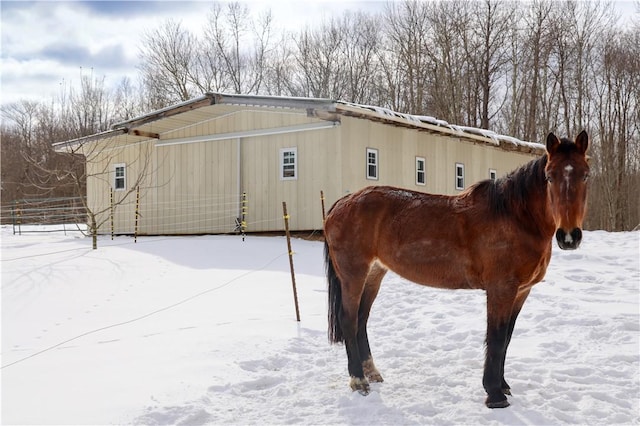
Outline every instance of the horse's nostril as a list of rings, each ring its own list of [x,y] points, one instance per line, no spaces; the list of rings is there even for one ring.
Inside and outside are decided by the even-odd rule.
[[[573,240],[576,244],[579,244],[582,238],[582,232],[580,228],[576,228],[571,231],[571,236]]]
[[[580,228],[574,228],[569,234],[560,228],[556,233],[556,239],[560,248],[564,250],[569,250],[578,248],[581,242],[582,236],[582,232]]]

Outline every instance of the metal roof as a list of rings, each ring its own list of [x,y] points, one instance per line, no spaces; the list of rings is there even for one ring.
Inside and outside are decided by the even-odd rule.
[[[102,139],[115,138],[124,143],[133,143],[155,138],[159,139],[163,134],[242,110],[253,109],[278,109],[304,114],[328,121],[340,121],[340,116],[350,116],[423,131],[440,134],[501,147],[508,150],[515,150],[533,153],[540,153],[544,151],[544,145],[520,140],[509,136],[501,135],[488,130],[451,124],[433,117],[400,113],[384,108],[329,99],[213,93],[206,93],[199,97],[146,114],[114,125],[111,130],[80,138],[54,144],[54,148],[60,149]]]

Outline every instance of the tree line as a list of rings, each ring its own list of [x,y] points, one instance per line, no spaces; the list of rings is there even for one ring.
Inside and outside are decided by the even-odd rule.
[[[3,203],[11,192],[9,182],[30,182],[35,179],[5,175],[18,172],[19,167],[5,167],[7,156],[32,156],[32,147],[106,130],[114,123],[213,91],[217,92],[328,98],[384,107],[403,113],[432,116],[456,124],[489,129],[529,141],[543,141],[549,131],[573,137],[584,128],[590,134],[591,176],[587,229],[627,230],[640,224],[640,21],[623,24],[610,3],[598,1],[567,1],[535,0],[528,2],[490,0],[412,1],[389,1],[379,13],[346,12],[292,32],[279,29],[270,11],[254,16],[245,3],[213,2],[204,28],[186,28],[180,21],[166,20],[145,34],[139,45],[138,82],[123,79],[116,89],[106,89],[104,80],[89,74],[82,77],[80,88],[68,88],[51,104],[20,102],[3,108],[2,145]],[[8,197],[20,198],[31,185]]]

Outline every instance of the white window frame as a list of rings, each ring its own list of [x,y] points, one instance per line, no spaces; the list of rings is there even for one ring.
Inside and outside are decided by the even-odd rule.
[[[420,157],[416,156],[415,158],[416,162],[416,170],[415,181],[416,185],[423,186],[427,185],[426,184],[426,160],[424,157]],[[420,165],[422,166],[420,169]],[[422,179],[419,178],[421,177]]]
[[[126,191],[126,163],[116,163],[113,167],[113,187],[114,191]],[[118,169],[122,169],[122,176],[118,176]],[[118,182],[121,181],[122,185],[120,188]]]
[[[378,180],[379,176],[379,164],[378,149],[370,148],[366,148],[366,179],[371,180]],[[373,167],[374,173],[370,173]],[[371,162],[371,158],[373,161]]]
[[[489,172],[489,179],[493,180],[494,182],[497,178],[497,171],[495,169],[491,169],[490,167]]]
[[[464,172],[464,164],[462,163],[456,163],[455,166],[455,189],[458,190],[463,190],[464,188],[464,179],[465,181]]]
[[[290,147],[286,148],[280,148],[280,180],[297,180],[298,176],[298,164],[297,147]],[[285,155],[293,153],[293,175],[288,175],[291,171],[291,163],[289,162],[285,163]]]

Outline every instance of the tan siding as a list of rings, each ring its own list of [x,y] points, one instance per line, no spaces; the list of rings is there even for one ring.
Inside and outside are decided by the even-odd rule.
[[[274,135],[257,138],[248,138],[243,141],[243,179],[250,202],[249,215],[249,230],[258,231],[269,231],[282,230],[284,226],[282,215],[282,201],[286,202],[290,216],[290,228],[303,230],[320,229],[322,222],[320,191],[331,192],[337,185],[339,175],[338,170],[340,159],[336,156],[338,140],[338,129],[322,129],[320,130]],[[280,149],[297,148],[297,166],[298,176],[296,180],[280,180]],[[245,166],[255,163],[253,167]]]
[[[370,126],[365,125],[366,121],[362,120],[348,118],[344,117],[342,121],[341,129],[342,137],[342,157],[344,160],[342,166],[342,174],[343,178],[341,191],[343,195],[357,190],[368,185],[383,184],[382,180],[370,180],[366,179],[366,148],[378,149],[379,159],[386,153],[380,151],[381,147],[379,141],[372,138],[372,129],[379,130],[382,126],[377,123],[370,123]]]
[[[102,160],[86,164],[90,173],[106,168],[110,174],[108,179],[90,179],[88,191],[89,202],[97,209],[107,208],[114,163],[127,163],[128,186],[136,172],[136,160],[141,144],[150,147],[152,156],[151,175],[143,187],[140,209],[140,233],[152,234],[223,233],[234,231],[236,217],[240,216],[240,199],[242,191],[246,191],[248,202],[248,232],[283,230],[282,202],[286,201],[291,218],[290,225],[293,230],[321,229],[322,225],[320,191],[324,190],[326,210],[341,196],[369,185],[394,185],[432,193],[455,194],[455,162],[465,164],[465,187],[488,177],[489,168],[494,168],[499,176],[532,159],[530,155],[513,152],[452,137],[341,115],[341,125],[334,128],[175,145],[155,146],[155,140],[113,151]],[[228,113],[217,118],[161,134],[161,140],[277,128],[320,121],[303,114],[262,108]],[[280,148],[296,147],[298,179],[294,180],[280,180]],[[116,232],[125,233],[133,232],[135,197],[135,193],[125,204],[116,210]],[[379,180],[366,180],[366,148],[378,149]],[[418,186],[415,182],[415,156],[425,157],[426,163],[426,185]],[[238,143],[241,149],[241,170],[238,171]],[[107,223],[102,232],[109,232]]]
[[[231,232],[235,226],[239,196],[237,192],[237,178],[234,165],[236,160],[234,140],[224,140],[171,146],[155,147],[157,155],[160,160],[158,185],[154,190],[157,194],[157,209],[151,224],[144,230],[148,233],[165,234],[179,233],[184,234]]]
[[[362,119],[344,117],[341,129],[343,135],[342,156],[348,160],[343,165],[343,176],[342,187],[343,193],[352,192],[370,185],[394,185],[432,193],[455,194],[461,192],[455,189],[455,163],[465,164],[465,187],[489,177],[489,168],[495,169],[500,176],[531,160],[531,155],[508,151],[499,148],[435,134],[381,124]],[[379,161],[379,180],[369,180],[365,179],[366,152],[367,147],[378,149]],[[415,185],[415,156],[425,157],[426,161],[426,186]]]
[[[110,140],[94,143],[85,153],[88,159],[86,166],[88,179],[87,198],[90,209],[96,214],[100,233],[111,233],[111,190],[114,180],[115,164],[124,164],[126,172],[125,189],[121,191],[113,191],[113,201],[115,206],[113,218],[114,233],[131,233],[135,230],[136,184],[139,176],[145,174],[145,165],[149,160],[148,171],[153,170],[153,160],[146,157],[152,153],[148,143],[137,144],[127,147],[117,147],[110,146]],[[149,177],[140,186],[148,185]]]

